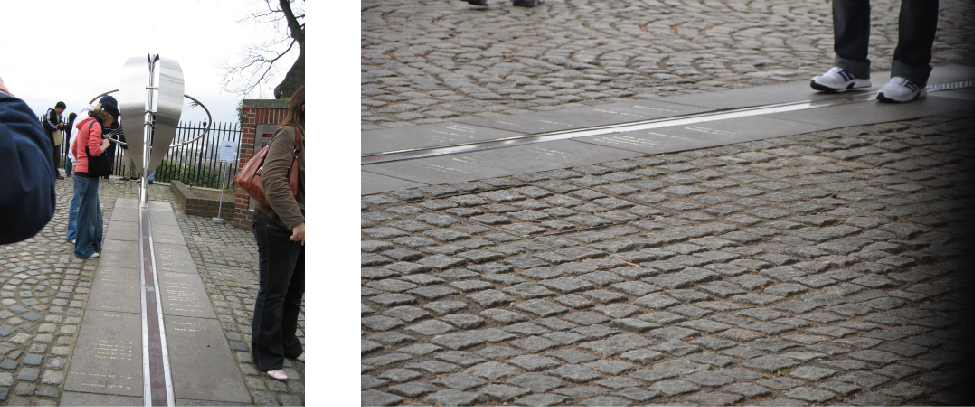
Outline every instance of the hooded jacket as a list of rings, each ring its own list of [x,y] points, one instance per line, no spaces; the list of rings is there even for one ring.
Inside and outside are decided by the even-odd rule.
[[[87,117],[74,127],[79,129],[71,148],[73,154],[76,158],[76,165],[74,171],[78,176],[87,176],[88,170],[88,156],[84,150],[87,145],[91,154],[96,156],[102,154],[101,143],[102,126],[95,117]]]

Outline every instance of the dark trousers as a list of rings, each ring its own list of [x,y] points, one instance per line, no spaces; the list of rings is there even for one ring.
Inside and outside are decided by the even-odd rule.
[[[53,174],[57,177],[61,177],[60,173],[58,170],[60,166],[61,152],[61,146],[55,145],[52,137],[52,161],[55,174]]]
[[[930,73],[931,50],[937,27],[939,8],[939,0],[902,0],[899,18],[899,31],[898,44],[894,52],[892,68],[892,77],[903,77],[922,87],[926,86]],[[836,59],[835,65],[850,72],[859,79],[869,79],[870,63],[867,57],[870,23],[870,11],[869,0],[833,0],[833,9]]]
[[[305,288],[304,248],[299,241],[290,241],[292,233],[255,212],[252,219],[252,231],[258,246],[259,260],[260,286],[256,299],[252,327],[252,355],[257,368],[262,371],[282,370],[284,357],[297,358],[302,352],[302,346],[296,334],[302,299]]]

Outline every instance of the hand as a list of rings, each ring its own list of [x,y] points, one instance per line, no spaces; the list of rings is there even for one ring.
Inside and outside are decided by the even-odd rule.
[[[300,241],[303,247],[305,240],[305,223],[303,222],[295,227],[292,234],[290,240],[295,241]]]
[[[108,148],[110,143],[108,139],[103,139],[100,144],[100,148],[103,152]]]
[[[4,82],[2,78],[0,78],[0,93],[3,93],[8,95],[12,97],[14,95],[5,87]]]

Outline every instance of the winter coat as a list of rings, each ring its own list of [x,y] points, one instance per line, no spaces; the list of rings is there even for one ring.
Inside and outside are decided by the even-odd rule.
[[[73,173],[83,176],[86,176],[88,172],[88,156],[84,148],[87,146],[92,155],[97,156],[102,154],[101,144],[102,126],[95,117],[88,117],[75,126],[79,130],[72,145],[72,152],[76,158],[76,165]]]
[[[23,100],[0,93],[0,145],[5,146],[6,152],[0,162],[0,211],[0,246],[32,238],[52,219],[55,208],[55,181],[53,164],[51,159],[52,147],[49,137],[44,131],[33,112]]]

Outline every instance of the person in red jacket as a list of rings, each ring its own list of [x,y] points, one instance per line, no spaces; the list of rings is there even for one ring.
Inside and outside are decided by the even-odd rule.
[[[75,242],[75,257],[82,258],[98,258],[102,243],[95,236],[102,236],[103,225],[101,221],[98,195],[99,181],[98,175],[90,175],[88,153],[95,157],[104,154],[109,145],[110,141],[102,135],[102,129],[111,125],[115,120],[117,109],[111,113],[106,109],[99,108],[91,111],[88,117],[77,124],[78,134],[72,146],[72,152],[75,156],[77,161],[73,175],[74,187],[74,194],[79,197],[79,209],[77,221],[77,238]]]

